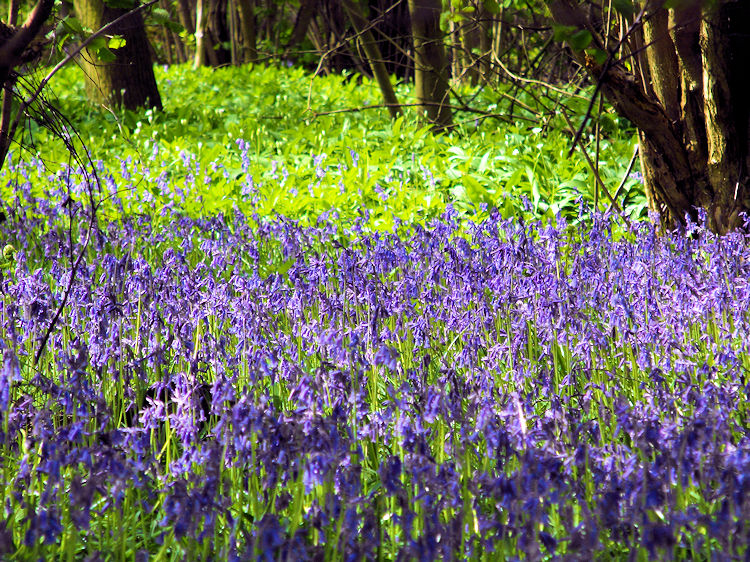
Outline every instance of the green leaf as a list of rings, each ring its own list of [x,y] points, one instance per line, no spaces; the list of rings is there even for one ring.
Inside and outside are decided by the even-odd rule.
[[[586,52],[595,60],[597,64],[602,65],[606,62],[609,56],[608,52],[602,49],[595,48],[591,49],[587,49]]]
[[[118,49],[123,47],[127,43],[124,37],[116,35],[109,39],[107,46],[110,49]]]
[[[66,31],[70,33],[83,34],[83,29],[82,25],[78,19],[74,17],[68,16],[59,23],[58,29],[62,31]]]
[[[99,35],[91,39],[88,45],[88,49],[93,52],[97,52],[101,49],[107,47],[107,39],[103,36]]]
[[[556,42],[570,41],[569,40],[575,32],[579,29],[575,26],[553,24],[553,37]]]
[[[183,25],[175,21],[170,20],[163,23],[164,27],[165,27],[169,30],[179,34],[180,33],[184,31]]]
[[[154,8],[151,13],[150,16],[153,21],[158,24],[163,24],[171,19],[169,13],[165,9],[161,8]]]
[[[501,11],[500,6],[496,0],[484,0],[484,7],[486,11],[490,14],[495,15],[499,14]]]
[[[580,30],[572,35],[568,41],[569,44],[573,50],[577,51],[581,51],[590,45],[593,38],[591,33],[587,30]]]
[[[106,47],[102,47],[95,52],[99,60],[103,62],[114,62],[117,57],[110,49]]]

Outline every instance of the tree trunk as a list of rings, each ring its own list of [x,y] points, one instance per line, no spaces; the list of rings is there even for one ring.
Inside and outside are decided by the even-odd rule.
[[[484,2],[481,2],[477,12],[478,16],[479,46],[480,51],[479,66],[479,74],[485,83],[489,83],[491,78],[491,71],[492,63],[491,59],[492,41],[491,31],[492,29],[492,20],[491,15],[484,5]]]
[[[11,75],[3,82],[2,93],[2,100],[0,103],[0,170],[9,150],[11,141],[10,134],[10,128],[12,115],[13,97],[13,91],[15,84],[15,76]],[[8,11],[8,15],[7,24],[13,28],[16,26],[19,6],[19,0],[11,0]]]
[[[195,29],[196,49],[194,60],[194,68],[198,68],[207,64],[207,58],[205,40],[205,36],[207,28],[207,12],[205,5],[208,0],[198,0],[196,7]]]
[[[257,59],[257,31],[255,13],[255,0],[239,0],[237,5],[239,14],[242,35],[243,57],[243,62],[255,62]]]
[[[645,12],[643,26],[633,26],[646,48],[636,54],[635,74],[616,61],[600,64],[583,52],[576,53],[579,62],[599,84],[603,94],[621,115],[627,118],[638,128],[641,158],[646,193],[651,209],[659,212],[666,227],[684,225],[687,216],[696,221],[699,207],[705,210],[708,227],[720,234],[744,225],[740,214],[750,212],[750,152],[747,147],[750,136],[750,81],[746,65],[750,57],[750,43],[745,39],[750,24],[750,3],[736,0],[715,1],[687,0],[668,10],[660,8],[663,2],[650,2],[650,9]],[[553,0],[548,6],[557,23],[589,30],[593,35],[592,48],[604,49],[604,33],[574,0]]]
[[[290,38],[285,46],[285,52],[287,53],[292,49],[302,42],[307,34],[308,30],[318,8],[318,0],[301,0],[300,8],[297,14]]]
[[[359,37],[369,65],[379,85],[385,103],[392,118],[395,119],[402,114],[401,108],[393,87],[379,48],[369,27],[367,19],[363,16],[355,0],[342,0],[343,6],[355,30]]]
[[[176,5],[180,22],[187,32],[191,35],[195,33],[194,17],[189,0],[177,0]]]
[[[206,65],[214,67],[222,66],[231,62],[231,51],[223,45],[231,43],[231,36],[227,20],[227,3],[220,0],[198,0],[196,8],[196,24],[195,28],[196,48],[194,63],[195,68]]]
[[[471,85],[476,85],[479,77],[478,70],[474,53],[474,48],[477,47],[479,42],[478,38],[477,11],[467,13],[462,14],[460,39],[463,71],[464,75],[469,78]]]
[[[452,126],[452,118],[447,74],[449,69],[440,27],[440,17],[442,6],[441,0],[409,0],[409,4],[415,55],[415,84],[416,96],[421,108],[421,114],[435,125],[436,131]]]
[[[113,62],[101,62],[94,53],[89,51],[82,61],[87,77],[87,92],[91,101],[109,103],[129,109],[135,109],[143,106],[159,109],[163,107],[154,74],[149,45],[141,13],[137,12],[131,14],[110,29],[110,34],[122,36],[126,41],[124,47],[112,50],[116,58]],[[74,6],[77,14],[84,26],[95,30],[128,13],[128,10],[107,7],[101,0],[74,0]]]

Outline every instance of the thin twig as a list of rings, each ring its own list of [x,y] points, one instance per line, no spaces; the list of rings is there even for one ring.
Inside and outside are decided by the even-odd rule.
[[[633,22],[619,39],[618,43],[615,48],[608,52],[607,58],[605,62],[602,66],[601,72],[597,80],[594,91],[591,96],[586,112],[580,126],[576,131],[568,156],[572,155],[579,141],[587,123],[591,116],[595,102],[607,77],[610,68],[612,68],[616,62],[614,58],[615,53],[619,50],[622,45],[635,30],[637,25],[642,25],[642,20],[646,10],[645,5],[640,11]]]
[[[50,71],[40,82],[35,92],[32,93],[31,97],[24,101],[19,108],[17,114],[10,132],[10,137],[13,137],[19,123],[22,115],[31,104],[36,100],[53,76],[62,68],[77,56],[96,38],[104,34],[111,28],[130,16],[147,8],[158,2],[158,0],[150,0],[150,1],[135,8],[110,22],[88,37]]]
[[[71,202],[69,214],[68,240],[71,263],[70,275],[62,299],[45,331],[34,357],[34,366],[37,366],[46,345],[66,306],[73,288],[75,278],[87,249],[96,226],[96,212],[98,206],[94,200],[93,190],[90,184],[88,190],[90,210],[88,223],[85,238],[76,257],[73,248],[73,205]],[[11,132],[15,132],[21,116],[26,110],[39,96],[47,84],[56,73],[76,56],[95,38],[105,33],[113,26],[135,13],[155,4],[158,0],[153,0],[136,8],[121,16],[104,26],[84,41],[49,72],[41,82],[30,98],[24,101],[19,109]],[[92,162],[92,174],[98,186],[100,182]],[[72,199],[70,191],[70,166],[68,172],[68,197]],[[91,159],[87,149],[85,152],[91,164]],[[87,174],[84,165],[81,169]],[[76,136],[81,140],[79,136],[76,131]]]
[[[598,184],[610,201],[612,206],[616,209],[618,213],[625,221],[629,227],[631,226],[630,221],[620,206],[607,189],[600,176],[585,147],[581,143],[580,148],[589,166],[593,173]],[[571,133],[574,133],[575,131],[565,109],[561,107],[561,111]]]
[[[626,171],[614,195],[615,200],[619,197],[627,181],[634,166],[637,157],[639,152],[639,146],[637,143],[636,145]],[[612,204],[611,203],[606,212],[610,212],[612,208]]]

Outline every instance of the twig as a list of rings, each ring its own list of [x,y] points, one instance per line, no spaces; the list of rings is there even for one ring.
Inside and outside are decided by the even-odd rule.
[[[626,171],[614,195],[615,201],[619,196],[627,181],[634,166],[637,157],[639,152],[639,146],[640,145],[636,144],[634,151]],[[612,204],[611,203],[606,212],[610,212],[612,208]]]
[[[630,228],[631,225],[629,219],[624,213],[622,209],[607,189],[600,176],[586,149],[583,145],[580,145],[581,150],[589,166],[592,171],[599,186],[603,191],[619,214],[625,221]],[[574,129],[565,109],[561,107],[561,111],[571,133],[574,133]]]
[[[586,112],[580,126],[576,131],[568,156],[572,154],[576,147],[579,141],[587,123],[591,116],[596,99],[600,92],[605,81],[610,68],[615,64],[614,55],[626,40],[634,31],[638,25],[642,25],[642,20],[646,10],[646,6],[644,6],[637,15],[633,22],[619,39],[618,43],[615,48],[608,52],[608,56],[602,67],[600,75],[598,76],[594,91],[591,96]]]
[[[97,205],[94,200],[93,191],[89,185],[89,203],[91,209],[85,238],[74,260],[73,239],[73,204],[70,205],[69,218],[68,239],[71,263],[71,268],[69,278],[62,299],[45,331],[34,357],[34,366],[36,367],[52,332],[57,324],[69,299],[79,267],[86,252],[96,225],[96,215]],[[158,0],[153,0],[136,8],[121,16],[104,26],[84,41],[49,72],[41,82],[30,98],[24,101],[19,109],[11,132],[15,132],[21,117],[32,103],[37,99],[47,84],[56,73],[76,56],[95,38],[103,34],[119,22],[135,13],[155,4]],[[99,179],[94,166],[92,164],[92,173],[98,185]],[[91,160],[87,149],[86,151],[89,161]],[[70,168],[67,175],[70,179]],[[67,196],[70,197],[70,190]]]
[[[50,71],[40,82],[36,90],[32,93],[31,97],[24,101],[19,108],[10,133],[10,137],[13,137],[19,123],[22,115],[25,111],[38,97],[51,79],[58,71],[72,60],[96,38],[104,34],[111,28],[130,16],[147,8],[158,2],[158,0],[150,0],[150,1],[135,8],[110,22],[88,37]]]

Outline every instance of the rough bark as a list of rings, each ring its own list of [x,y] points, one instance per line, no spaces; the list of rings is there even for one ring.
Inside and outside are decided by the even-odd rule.
[[[643,49],[635,49],[633,67],[640,71],[635,75],[612,56],[607,64],[599,64],[583,52],[575,53],[579,62],[598,84],[603,94],[619,113],[630,120],[638,129],[643,173],[650,207],[660,212],[666,225],[684,224],[687,215],[696,219],[698,207],[705,209],[709,228],[720,233],[742,226],[741,214],[750,212],[750,194],[748,172],[750,161],[748,146],[750,123],[750,76],[746,69],[750,54],[746,31],[750,26],[750,3],[737,0],[720,0],[716,2],[689,0],[670,10],[663,9],[663,1],[655,0],[646,3],[642,27],[636,26],[633,41],[639,43],[638,33],[642,33]],[[604,45],[602,33],[574,0],[552,0],[549,4],[551,15],[559,23],[592,31],[596,47]]]
[[[423,116],[436,127],[436,131],[452,126],[452,116],[450,106],[448,75],[449,68],[440,27],[440,16],[443,3],[439,0],[409,0],[409,4],[415,55],[415,85],[416,95]]]
[[[150,49],[141,13],[135,12],[124,18],[109,30],[111,34],[122,36],[125,40],[125,46],[112,50],[116,58],[111,62],[101,62],[91,50],[82,58],[87,77],[87,92],[90,99],[95,102],[111,104],[129,109],[136,109],[142,107],[161,109],[162,103],[154,74]],[[101,0],[74,0],[74,6],[77,14],[84,26],[93,29],[99,29],[105,25],[128,13],[128,10],[107,7]]]

